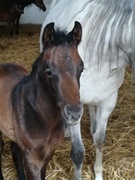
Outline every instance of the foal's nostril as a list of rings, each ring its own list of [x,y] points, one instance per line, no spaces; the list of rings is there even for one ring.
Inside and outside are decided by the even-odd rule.
[[[80,105],[69,105],[65,106],[65,110],[64,108],[65,112],[65,114],[69,120],[70,119],[76,120],[80,118],[82,114],[82,104],[78,104]]]

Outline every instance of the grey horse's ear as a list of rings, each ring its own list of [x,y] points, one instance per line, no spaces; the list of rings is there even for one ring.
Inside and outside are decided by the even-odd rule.
[[[42,38],[42,42],[44,47],[47,46],[51,45],[54,41],[55,40],[55,36],[54,23],[52,23],[54,22],[50,23],[47,25],[46,26],[44,29],[43,35]]]
[[[81,40],[82,36],[82,28],[81,24],[77,21],[75,21],[75,23],[74,27],[72,31],[68,33],[68,36],[75,45],[78,46]]]

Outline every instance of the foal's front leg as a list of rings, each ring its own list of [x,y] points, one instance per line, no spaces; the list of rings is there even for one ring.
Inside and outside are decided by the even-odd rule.
[[[42,166],[41,173],[41,180],[45,180],[46,174],[46,172],[47,166],[54,153],[54,149],[53,151],[49,153],[49,155],[45,158],[43,168]]]
[[[34,163],[34,158],[33,160],[34,156],[33,158],[31,157],[32,155],[27,152],[28,153],[24,153],[26,154],[24,158],[25,166],[26,173],[27,177],[28,180],[41,180],[41,174],[40,170],[41,170],[39,165],[38,167],[36,163]]]
[[[69,126],[70,134],[72,143],[71,156],[73,162],[75,175],[75,180],[81,180],[82,178],[82,164],[84,159],[85,151],[85,150],[82,140],[80,126],[80,121],[78,124],[73,126]]]
[[[27,149],[25,153],[24,154],[24,164],[26,172],[27,178],[27,180],[39,180],[43,179],[43,178],[45,175],[45,173],[43,173],[44,167],[45,169],[44,162],[44,155],[43,157],[41,151],[33,150],[31,150],[31,151]]]
[[[17,171],[17,173],[19,180],[25,180],[25,176],[22,161],[23,163],[23,155],[21,150],[17,143],[15,143],[12,141],[10,146],[13,160],[14,163]]]

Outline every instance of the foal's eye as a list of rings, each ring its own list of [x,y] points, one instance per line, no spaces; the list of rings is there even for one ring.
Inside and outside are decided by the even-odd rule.
[[[52,73],[50,69],[46,69],[45,71],[47,75],[49,78],[52,77],[53,74]]]

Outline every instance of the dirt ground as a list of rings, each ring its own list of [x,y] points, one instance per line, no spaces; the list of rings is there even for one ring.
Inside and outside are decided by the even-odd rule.
[[[132,85],[131,74],[129,67],[126,71],[126,74],[124,83],[120,89],[119,94],[118,103],[109,120],[107,128],[106,142],[105,144],[103,161],[104,173],[104,180],[135,180],[135,91],[135,87]],[[0,63],[9,62],[15,62],[21,64],[25,67],[30,71],[33,62],[39,53],[39,42],[40,26],[34,26],[30,25],[24,26],[24,25],[20,27],[20,35],[12,37],[8,37],[7,34],[6,27],[1,25],[0,30]],[[47,179],[50,180],[72,180],[74,175],[73,168],[70,156],[70,149],[71,145],[69,139],[65,139],[63,143],[56,149],[55,154],[50,162],[48,166],[47,173]],[[90,136],[89,127],[90,127],[88,111],[86,107],[85,108],[84,115],[82,121],[82,136],[86,151],[85,158],[83,166],[83,180],[94,180],[93,168],[95,157],[95,149],[92,142],[92,137]],[[16,180],[17,178],[9,147],[10,143],[10,140],[4,137],[5,143],[4,152],[2,158],[2,168],[5,180]]]

